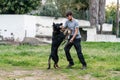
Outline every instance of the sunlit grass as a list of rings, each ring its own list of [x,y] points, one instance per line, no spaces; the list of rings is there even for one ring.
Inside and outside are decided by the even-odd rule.
[[[91,78],[91,80],[95,78],[95,79],[100,80],[119,80],[120,72],[120,43],[112,43],[98,42],[100,43],[92,42],[82,42],[82,50],[86,61],[88,65],[88,66],[87,70],[80,70],[81,66],[81,65],[78,59],[77,54],[74,48],[74,46],[71,50],[71,54],[75,63],[75,64],[72,69],[68,69],[64,68],[66,67],[68,63],[65,56],[64,49],[63,51],[64,47],[63,45],[60,46],[59,51],[59,60],[60,58],[59,64],[61,68],[57,70],[53,68],[53,66],[52,65],[52,70],[56,73],[62,73],[66,74],[67,78],[68,76],[70,80],[85,80],[80,78],[86,76],[87,76]],[[51,47],[51,45],[42,45],[38,46],[22,45],[18,46],[12,45],[0,45],[0,68],[3,69],[7,69],[11,68],[13,69],[17,67],[21,68],[30,69],[38,69],[45,70],[47,69],[47,65],[48,57],[50,53]],[[116,73],[112,72],[115,71]],[[52,63],[53,65],[53,62]]]

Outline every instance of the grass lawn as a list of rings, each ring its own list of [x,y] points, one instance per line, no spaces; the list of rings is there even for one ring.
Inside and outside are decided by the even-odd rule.
[[[47,63],[50,52],[51,45],[42,45],[38,46],[22,45],[18,46],[14,45],[0,45],[0,80],[18,80],[20,79],[15,79],[17,76],[17,78],[32,77],[33,75],[30,71],[34,71],[35,75],[34,73],[34,76],[38,75],[39,76],[35,79],[35,77],[33,80],[120,80],[120,43],[113,43],[107,42],[109,43],[101,42],[98,43],[94,42],[82,42],[82,50],[86,61],[88,66],[87,70],[80,70],[81,66],[81,65],[78,59],[77,54],[74,48],[74,46],[71,50],[71,54],[74,60],[75,64],[72,69],[68,69],[64,68],[68,65],[68,63],[65,56],[64,49],[63,51],[64,46],[61,45],[59,49],[59,66],[62,68],[58,69],[54,69],[52,65],[52,70],[47,70]],[[12,71],[17,71],[18,69],[18,72],[17,73],[21,71],[24,72],[28,72],[28,74],[25,74],[21,76],[18,75],[14,76],[10,76]],[[41,76],[37,74],[45,74]],[[42,72],[40,73],[35,73],[36,72]],[[4,73],[5,75],[2,74]],[[6,76],[5,78],[3,77]],[[27,79],[22,79],[25,80]],[[53,64],[53,62],[51,63]],[[54,78],[55,77],[57,78]]]

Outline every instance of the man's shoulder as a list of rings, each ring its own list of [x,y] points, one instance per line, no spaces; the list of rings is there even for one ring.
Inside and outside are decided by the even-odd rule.
[[[67,22],[69,22],[69,20],[64,21]]]
[[[72,21],[72,22],[77,23],[78,23],[78,20],[74,18]],[[71,21],[67,20],[64,22],[68,23]]]
[[[76,19],[72,20],[77,23],[78,23],[78,20]]]

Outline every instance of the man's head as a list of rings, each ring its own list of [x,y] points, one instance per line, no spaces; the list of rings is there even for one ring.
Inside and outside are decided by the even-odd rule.
[[[72,15],[73,15],[71,11],[68,11],[66,14],[67,19],[71,21],[73,17]]]

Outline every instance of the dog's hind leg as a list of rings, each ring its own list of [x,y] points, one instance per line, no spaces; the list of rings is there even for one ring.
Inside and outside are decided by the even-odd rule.
[[[57,53],[58,49],[56,52],[57,54],[55,54],[54,61],[54,65],[53,65],[55,69],[59,68],[58,63],[59,59],[58,55],[58,51]]]
[[[51,60],[52,56],[50,54],[48,61],[48,68],[46,69],[50,69],[51,67]]]
[[[51,67],[51,63],[52,55],[50,55],[48,61],[48,68],[46,69],[50,69]],[[55,69],[59,68],[58,63],[57,65],[58,61],[57,63],[53,63],[55,64],[53,65]]]
[[[59,64],[54,64],[54,68],[56,69],[61,68],[57,65]]]

